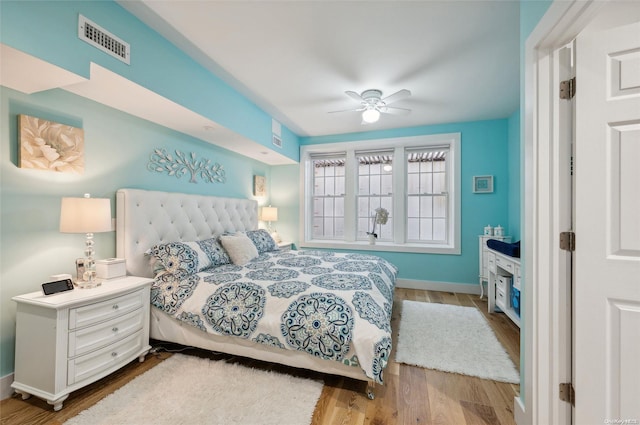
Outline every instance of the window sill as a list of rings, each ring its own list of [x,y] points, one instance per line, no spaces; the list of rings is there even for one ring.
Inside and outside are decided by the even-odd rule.
[[[365,241],[354,241],[350,242],[333,240],[312,240],[298,243],[300,248],[311,248],[334,249],[350,250],[369,251],[379,251],[396,252],[419,253],[454,255],[460,255],[460,249],[447,245],[429,245],[406,243],[408,244],[396,244],[392,242],[377,242],[373,245]]]

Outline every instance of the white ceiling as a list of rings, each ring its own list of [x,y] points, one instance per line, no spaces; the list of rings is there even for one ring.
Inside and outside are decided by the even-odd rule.
[[[121,0],[120,4],[259,106],[298,135],[314,136],[445,123],[505,118],[517,109],[519,101],[519,4],[517,0],[423,1],[273,1],[153,0],[129,1]],[[373,88],[381,90],[384,96],[406,88],[413,93],[411,97],[393,105],[413,109],[409,116],[383,115],[378,123],[363,126],[357,112],[331,114],[327,112],[359,107],[357,103],[343,93],[347,90],[359,92]]]

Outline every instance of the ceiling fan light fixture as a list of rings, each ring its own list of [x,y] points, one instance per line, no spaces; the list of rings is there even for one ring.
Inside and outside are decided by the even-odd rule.
[[[344,112],[361,112],[362,124],[368,124],[377,122],[382,113],[398,115],[408,115],[411,111],[410,109],[392,106],[387,105],[401,100],[411,96],[411,92],[406,89],[400,90],[382,99],[382,91],[375,89],[370,89],[362,92],[361,94],[353,91],[345,91],[345,94],[360,104],[358,108],[345,110],[332,111],[329,113]]]
[[[373,108],[369,108],[362,112],[362,120],[367,123],[374,123],[378,121],[380,117],[380,113],[377,109]]]

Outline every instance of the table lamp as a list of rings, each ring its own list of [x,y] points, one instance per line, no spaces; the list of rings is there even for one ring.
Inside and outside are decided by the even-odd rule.
[[[278,209],[270,205],[267,207],[262,207],[261,214],[261,220],[268,222],[267,228],[274,240],[278,243],[282,242],[281,241],[276,229],[271,227],[271,222],[274,222],[278,220]]]
[[[101,280],[96,277],[94,253],[95,253],[95,244],[93,238],[93,233],[112,231],[111,212],[110,199],[104,198],[90,198],[90,194],[85,194],[83,198],[62,198],[61,206],[60,225],[60,232],[65,233],[86,233],[84,266],[85,270],[82,276],[77,277],[76,285],[81,288],[91,288],[101,285]]]

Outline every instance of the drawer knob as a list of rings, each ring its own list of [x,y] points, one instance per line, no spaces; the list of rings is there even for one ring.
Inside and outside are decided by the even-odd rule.
[[[119,329],[117,327],[113,327],[112,330],[114,332],[118,332]]]
[[[116,357],[118,355],[117,352],[113,352],[111,353],[112,357]]]
[[[117,310],[119,307],[116,303],[112,308],[115,310]]]

